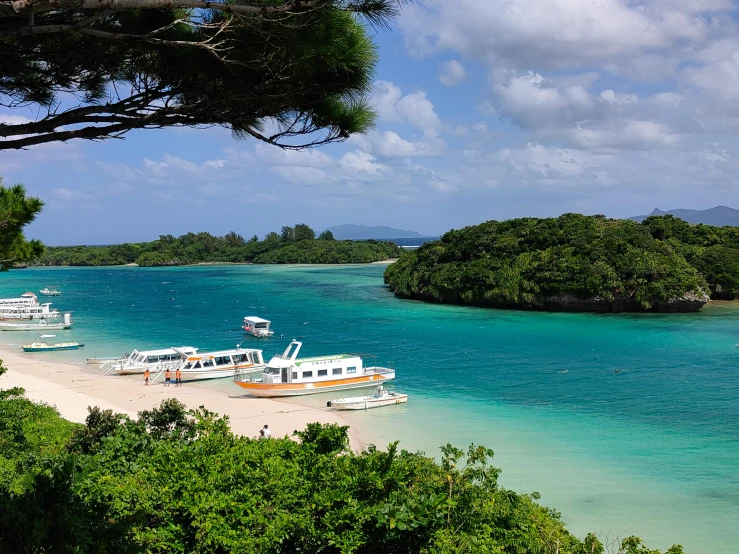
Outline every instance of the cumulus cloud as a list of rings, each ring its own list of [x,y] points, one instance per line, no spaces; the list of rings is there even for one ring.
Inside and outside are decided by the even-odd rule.
[[[391,82],[383,81],[377,81],[370,96],[370,101],[377,111],[381,121],[386,122],[392,122],[407,123],[422,131],[427,137],[437,137],[442,127],[441,121],[435,110],[434,104],[428,99],[426,93],[422,91],[418,91],[403,95],[401,89]]]
[[[442,63],[438,75],[439,81],[446,86],[454,86],[462,82],[466,76],[466,71],[463,65],[456,60],[450,60],[450,61]]]
[[[375,162],[376,158],[370,154],[360,150],[357,151],[344,154],[338,163],[343,168],[358,172],[363,172],[372,175],[376,175],[390,171],[388,167]]]

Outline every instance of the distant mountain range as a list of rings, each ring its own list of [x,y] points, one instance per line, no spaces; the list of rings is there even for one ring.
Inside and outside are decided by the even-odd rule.
[[[369,226],[349,224],[330,227],[326,230],[331,231],[335,239],[340,240],[359,240],[374,239],[378,240],[389,239],[412,238],[423,238],[423,235],[413,231],[396,229],[385,226]]]
[[[667,211],[663,211],[655,208],[649,215],[672,215],[690,223],[695,224],[699,223],[716,226],[739,226],[739,210],[724,206],[719,206],[705,210],[700,210],[678,209]],[[648,216],[643,215],[627,218],[639,222],[643,221]]]

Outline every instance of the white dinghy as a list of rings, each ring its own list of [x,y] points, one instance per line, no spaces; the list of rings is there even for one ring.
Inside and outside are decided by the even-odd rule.
[[[327,406],[339,410],[363,410],[392,405],[402,404],[408,402],[408,395],[406,394],[385,390],[381,384],[378,386],[373,395],[367,396],[343,398],[335,399],[327,402]]]

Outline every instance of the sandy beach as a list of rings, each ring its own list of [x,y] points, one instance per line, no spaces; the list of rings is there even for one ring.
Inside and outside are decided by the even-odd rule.
[[[0,349],[0,356],[8,372],[0,378],[0,388],[23,387],[29,399],[54,405],[63,417],[69,420],[82,423],[85,419],[88,406],[97,406],[135,417],[138,411],[156,407],[163,399],[176,398],[191,408],[203,406],[209,410],[229,417],[232,430],[239,435],[255,437],[264,424],[268,424],[275,437],[291,436],[295,430],[301,430],[310,422],[346,424],[339,413],[295,404],[282,400],[256,398],[242,395],[235,386],[233,394],[205,388],[192,383],[185,383],[182,387],[166,386],[159,383],[145,386],[142,377],[123,377],[116,375],[98,375],[92,367],[58,362],[48,359],[15,353]],[[365,446],[354,430],[350,429],[351,446],[355,451]]]

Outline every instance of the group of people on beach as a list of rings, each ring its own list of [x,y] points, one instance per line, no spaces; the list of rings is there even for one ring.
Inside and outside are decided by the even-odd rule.
[[[181,377],[181,371],[178,367],[175,372],[175,386],[181,386],[182,382]],[[165,371],[165,386],[171,385],[171,371],[168,367]],[[145,385],[148,386],[150,379],[150,371],[147,367],[144,373]]]
[[[259,432],[259,439],[268,439],[272,437],[272,433],[267,424],[265,424]],[[181,386],[181,372],[178,367],[175,372],[175,386]],[[170,369],[165,369],[165,386],[169,386],[171,383],[171,373]],[[145,385],[148,386],[150,381],[150,370],[146,368],[144,374]]]

